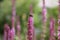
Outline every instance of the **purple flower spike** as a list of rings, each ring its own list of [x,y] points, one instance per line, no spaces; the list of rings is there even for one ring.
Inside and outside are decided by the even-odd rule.
[[[11,37],[12,39],[10,40],[14,40],[15,32],[15,19],[16,13],[15,2],[17,0],[12,0],[12,26],[11,33]]]
[[[58,19],[58,40],[60,40],[60,19]]]
[[[12,0],[12,27],[14,27],[15,21],[16,11],[15,4],[15,0]]]
[[[43,6],[42,11],[43,23],[45,23],[47,19],[47,11],[45,5],[45,0],[43,0]]]
[[[20,30],[21,32],[20,23],[18,15],[17,17],[17,32],[18,40],[22,39],[20,37]]]
[[[42,27],[42,31],[41,40],[45,40],[46,34],[45,36],[46,32],[46,28],[47,16],[47,12],[45,4],[45,0],[41,0],[43,1],[42,13],[42,25],[43,23]]]
[[[60,0],[59,1],[59,6],[58,10],[59,8],[58,20],[58,40],[60,40]]]
[[[50,39],[48,40],[55,40],[54,35],[54,29],[55,21],[52,16],[50,19]]]
[[[4,28],[4,40],[8,40],[8,35],[10,28],[7,23],[6,25],[5,23]]]
[[[33,36],[34,28],[33,23],[34,25],[33,20],[32,9],[32,4],[30,7],[30,13],[28,21],[28,40],[33,40]]]
[[[13,40],[14,40],[15,34],[15,29],[13,27],[10,31],[10,39]]]

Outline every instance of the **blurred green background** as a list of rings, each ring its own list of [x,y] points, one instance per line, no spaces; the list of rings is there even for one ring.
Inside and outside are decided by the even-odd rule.
[[[19,17],[20,16],[21,30],[21,34],[22,40],[25,40],[25,36],[27,29],[27,23],[29,14],[30,10],[29,12],[30,9],[29,8],[32,0],[16,0],[16,13]],[[4,29],[4,24],[7,23],[11,26],[11,19],[12,9],[12,5],[11,0],[4,0],[2,1],[0,0],[1,1],[0,4],[0,35],[3,35],[3,29],[4,31],[3,27]],[[42,7],[38,6],[38,3],[40,3],[40,0],[33,0],[33,4],[32,2],[33,6],[33,10],[34,18],[34,25],[36,34],[37,40],[40,40],[40,35],[42,31],[42,24],[43,26],[42,21]],[[49,8],[51,7],[46,7],[47,9],[47,22],[46,31],[47,29],[46,34],[46,40],[50,39],[49,38],[49,26],[50,16],[53,16],[55,20],[56,24],[55,22],[56,26],[55,24],[55,31],[57,35],[57,26],[58,28],[57,24],[58,25],[57,21],[58,17],[58,8],[59,7],[55,6],[53,7]],[[55,1],[56,0],[54,0],[54,1]],[[51,3],[51,5],[52,5],[52,4]]]

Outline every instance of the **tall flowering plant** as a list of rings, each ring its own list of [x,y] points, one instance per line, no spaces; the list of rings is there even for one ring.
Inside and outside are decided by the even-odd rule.
[[[54,31],[55,21],[53,17],[51,17],[50,20],[50,39],[48,40],[55,40],[54,35]]]
[[[17,32],[18,40],[21,40],[20,35],[21,37],[20,32],[21,30],[19,18],[17,15],[17,25],[16,29],[17,27]]]
[[[33,32],[34,28],[33,23],[33,18],[32,9],[32,5],[30,5],[30,14],[28,20],[28,40],[33,40]]]
[[[58,20],[58,40],[60,40],[60,0],[59,1],[59,9],[58,7],[59,11]]]
[[[5,23],[4,28],[4,40],[9,40],[9,34],[8,36],[10,29],[10,28],[7,23],[6,25]]]
[[[41,40],[45,40],[46,34],[45,36],[46,32],[46,27],[47,15],[47,11],[45,5],[45,0],[41,0],[43,1],[42,13],[42,25],[43,23],[42,30],[43,28],[42,33]]]
[[[15,32],[15,27],[14,29],[15,25],[14,26],[15,22],[15,18],[16,14],[15,2],[17,0],[12,0],[12,26],[11,33],[13,34],[12,37],[13,40],[14,40]],[[14,33],[12,33],[12,32],[13,32]]]

